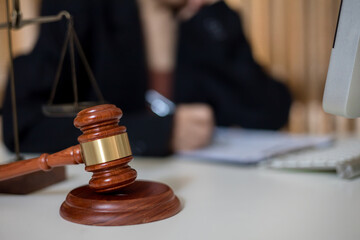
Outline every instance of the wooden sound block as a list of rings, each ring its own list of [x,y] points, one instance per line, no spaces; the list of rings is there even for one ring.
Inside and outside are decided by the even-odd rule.
[[[65,167],[57,167],[47,172],[39,171],[27,174],[6,180],[0,182],[0,193],[15,194],[28,194],[42,189],[49,186],[60,182],[66,180],[66,172]]]
[[[72,222],[88,225],[111,226],[131,225],[152,222],[168,218],[176,214],[181,210],[180,201],[174,194],[170,187],[164,184],[150,181],[135,181],[134,183],[114,194],[102,194],[96,193],[87,186],[82,186],[71,191],[62,205],[60,209],[60,215],[65,219]]]

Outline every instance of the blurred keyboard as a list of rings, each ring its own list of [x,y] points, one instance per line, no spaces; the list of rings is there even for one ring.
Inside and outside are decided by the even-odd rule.
[[[360,138],[349,138],[347,139],[342,139],[334,141],[334,145],[327,147],[310,149],[271,158],[266,163],[267,166],[272,168],[295,169],[324,170],[335,170],[340,177],[348,179],[353,178],[360,175]]]

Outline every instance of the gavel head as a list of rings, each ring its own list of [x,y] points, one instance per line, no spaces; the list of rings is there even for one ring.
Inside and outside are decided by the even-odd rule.
[[[118,125],[119,121],[122,116],[122,111],[114,105],[109,104],[105,104],[88,108],[80,111],[74,121],[74,125],[84,133],[78,138],[81,148],[82,157],[86,166],[85,170],[93,173],[92,177],[89,183],[90,188],[97,192],[102,193],[114,192],[133,183],[137,176],[136,171],[127,164],[133,159],[126,131],[126,127]]]

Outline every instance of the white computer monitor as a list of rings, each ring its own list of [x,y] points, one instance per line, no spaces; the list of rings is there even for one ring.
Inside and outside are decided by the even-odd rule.
[[[337,27],[328,71],[323,100],[323,107],[325,111],[332,114],[339,115],[349,118],[355,118],[360,117],[360,0],[342,0],[341,3]]]

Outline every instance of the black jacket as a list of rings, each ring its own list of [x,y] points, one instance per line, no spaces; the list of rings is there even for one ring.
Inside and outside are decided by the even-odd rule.
[[[247,128],[278,129],[287,122],[291,99],[288,90],[285,86],[266,75],[252,57],[250,48],[244,36],[238,15],[222,2],[203,8],[196,16],[180,25],[175,76],[174,103],[189,103],[200,102],[209,104],[214,108],[217,125],[226,126],[236,125]],[[139,155],[165,155],[170,153],[169,144],[172,128],[172,116],[158,117],[148,111],[144,99],[148,80],[142,32],[136,0],[76,0],[43,0],[42,15],[53,15],[64,9],[68,10],[74,17],[75,28],[99,85],[107,101],[116,105],[125,112],[120,124],[127,126],[133,153]],[[38,41],[33,51],[28,56],[21,56],[14,60],[17,96],[20,142],[20,147],[23,152],[54,152],[77,143],[77,136],[82,133],[72,125],[73,118],[49,118],[42,115],[41,107],[48,101],[66,30],[65,22],[42,24]],[[69,58],[66,57],[55,103],[73,102]],[[13,149],[13,139],[10,94],[8,86],[3,109],[4,140],[7,147]],[[77,57],[76,62],[80,100],[92,100],[95,96],[83,66]]]

